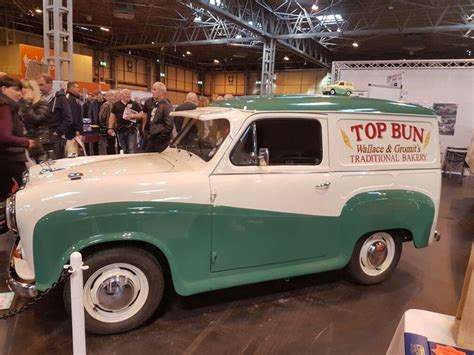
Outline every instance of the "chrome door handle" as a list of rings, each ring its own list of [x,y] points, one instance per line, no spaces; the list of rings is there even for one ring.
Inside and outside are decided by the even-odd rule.
[[[315,185],[315,188],[328,188],[331,184],[331,182],[327,181],[326,182],[319,184]]]

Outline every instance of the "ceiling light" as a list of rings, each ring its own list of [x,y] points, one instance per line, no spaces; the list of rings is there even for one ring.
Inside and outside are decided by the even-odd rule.
[[[353,47],[357,47],[360,45],[356,42],[353,42],[352,45]]]
[[[242,35],[238,34],[234,37],[237,39],[241,39],[242,37]]]
[[[201,16],[195,16],[194,21],[196,23],[200,23],[202,20]]]
[[[203,81],[202,80],[198,80],[197,83],[199,85],[203,85]]]
[[[388,10],[392,10],[395,8],[392,6],[388,6]]]
[[[36,8],[35,11],[36,13],[41,14],[43,12],[40,8]]]
[[[185,57],[185,54],[182,54],[182,57]]]
[[[158,59],[156,59],[156,62],[159,63],[161,61]]]
[[[221,62],[219,60],[215,59],[212,61],[216,64],[219,64]]]
[[[341,30],[338,26],[337,31],[339,34],[341,31]]]
[[[155,42],[153,41],[150,43],[153,45],[155,45]]]
[[[192,53],[188,50],[187,52],[186,50],[186,55],[191,55]]]
[[[111,31],[110,30],[110,28],[101,26],[100,29],[101,30],[107,32]]]
[[[164,78],[165,77],[165,73],[161,72],[160,73],[160,78]]]
[[[318,3],[314,3],[311,8],[312,11],[318,11],[319,7],[317,4]]]
[[[289,61],[291,59],[287,56],[283,56],[285,57],[283,58],[285,61]]]
[[[253,26],[253,21],[248,21],[248,24],[252,26]]]

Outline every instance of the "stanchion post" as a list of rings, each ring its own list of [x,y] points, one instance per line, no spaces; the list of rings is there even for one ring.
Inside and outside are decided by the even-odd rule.
[[[85,323],[84,316],[83,293],[83,270],[88,268],[87,266],[83,266],[82,257],[81,253],[77,252],[73,252],[70,257],[70,265],[69,271],[71,274],[70,284],[71,294],[71,308],[72,324],[73,346],[73,355],[86,355]]]

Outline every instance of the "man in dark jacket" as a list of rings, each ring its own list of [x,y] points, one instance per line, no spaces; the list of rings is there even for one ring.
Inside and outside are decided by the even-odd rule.
[[[185,102],[179,105],[175,108],[175,111],[182,111],[193,110],[197,108],[198,99],[197,95],[193,92],[189,92],[186,97]],[[183,117],[175,117],[174,120],[175,127],[176,129],[176,133],[180,133],[180,132],[184,126],[183,123],[185,123]]]
[[[65,95],[64,90],[60,90],[55,93],[53,91],[52,79],[49,75],[43,74],[38,77],[37,82],[43,96],[43,99],[48,103],[50,112],[47,119],[49,128],[54,138],[54,142],[48,146],[44,145],[45,151],[52,150],[53,152],[52,159],[59,159],[64,157],[64,148],[66,141],[66,134],[71,131],[72,121],[71,110]]]
[[[66,134],[66,139],[72,139],[76,136],[79,136],[83,134],[83,102],[80,94],[78,82],[68,82],[67,87],[67,92],[66,97],[68,101],[71,110],[72,120],[72,124],[70,130]]]
[[[148,152],[162,152],[167,148],[170,142],[173,128],[173,117],[169,116],[173,109],[173,108],[166,96],[166,86],[160,82],[155,82],[152,87],[152,98],[147,99],[141,112],[137,114],[137,118],[141,118],[146,123],[144,128],[147,136],[147,140],[145,150]]]

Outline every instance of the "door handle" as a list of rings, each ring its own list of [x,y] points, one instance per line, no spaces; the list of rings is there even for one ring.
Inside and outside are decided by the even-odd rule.
[[[315,188],[319,189],[322,188],[328,188],[331,184],[331,182],[327,181],[326,182],[319,184],[315,185]]]

